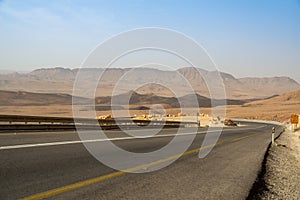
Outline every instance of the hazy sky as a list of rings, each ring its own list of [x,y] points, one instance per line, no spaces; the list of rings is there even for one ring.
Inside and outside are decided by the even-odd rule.
[[[43,0],[0,0],[0,69],[27,71],[43,67],[63,66],[72,68],[79,67],[90,51],[96,47],[99,43],[120,32],[135,28],[150,27],[159,27],[173,29],[183,33],[193,38],[205,47],[217,64],[220,70],[230,73],[237,77],[256,76],[289,76],[300,82],[300,0],[200,0],[196,1],[188,0],[177,1],[173,0],[139,0],[101,1],[53,0],[49,1]]]

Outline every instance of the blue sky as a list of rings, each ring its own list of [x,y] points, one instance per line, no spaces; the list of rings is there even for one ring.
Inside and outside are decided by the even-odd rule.
[[[5,69],[21,71],[29,71],[37,68],[46,67],[63,66],[73,68],[78,67],[90,52],[100,43],[114,35],[134,28],[151,27],[159,27],[173,29],[191,37],[204,46],[217,64],[220,70],[230,73],[237,77],[260,76],[289,76],[300,82],[300,0],[200,0],[196,1],[188,0],[184,1],[170,0],[151,0],[105,1],[53,0],[49,1],[43,0],[0,0],[0,69]]]

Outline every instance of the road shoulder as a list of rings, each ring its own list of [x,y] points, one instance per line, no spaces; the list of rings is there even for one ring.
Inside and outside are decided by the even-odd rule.
[[[290,131],[285,131],[276,141],[276,145],[271,145],[268,151],[264,168],[265,172],[260,181],[260,188],[257,188],[256,194],[254,194],[255,199],[298,199],[300,195],[299,184],[300,186],[300,131],[294,133]]]

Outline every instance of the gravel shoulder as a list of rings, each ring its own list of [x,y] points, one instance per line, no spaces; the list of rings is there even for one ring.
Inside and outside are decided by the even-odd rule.
[[[263,184],[263,191],[259,191],[255,199],[299,199],[300,195],[300,130],[294,133],[288,130],[287,129],[276,141],[276,145],[272,145],[269,150],[266,160],[265,167],[265,173],[262,180]]]

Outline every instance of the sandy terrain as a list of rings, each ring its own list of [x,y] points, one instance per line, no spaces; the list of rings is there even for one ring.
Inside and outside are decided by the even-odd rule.
[[[261,100],[252,102],[239,106],[228,106],[228,117],[240,117],[244,118],[257,119],[271,120],[276,117],[278,121],[284,122],[290,118],[291,114],[300,112],[300,90],[291,92],[272,98],[265,100]]]
[[[255,119],[272,120],[277,114],[277,120],[283,122],[289,119],[291,114],[296,112],[300,110],[300,103],[295,105],[274,104],[270,105],[242,106],[227,106],[226,110],[227,114],[227,118],[240,118]],[[69,117],[73,115],[72,112],[72,105],[50,105],[48,106],[0,106],[0,114],[26,115],[51,116]],[[130,113],[132,116],[136,114],[137,115],[149,114],[149,110],[130,110]],[[182,111],[179,109],[166,109],[165,113],[172,114],[177,114]],[[186,114],[190,115],[194,115],[199,110],[196,108],[186,109]],[[211,114],[211,108],[199,108],[200,113]],[[97,115],[112,115],[111,111],[97,111]],[[126,116],[128,112],[125,110],[118,110],[117,112],[119,116]],[[83,110],[82,109],[81,114],[84,115],[88,112]]]
[[[283,122],[287,121],[290,117],[292,113],[299,113],[300,109],[300,90],[289,93],[283,95],[269,99],[256,101],[244,104],[245,105],[230,105],[226,107],[216,107],[215,110],[222,109],[226,109],[227,114],[226,117],[229,118],[239,118],[256,119],[271,120],[276,117],[277,121]],[[32,106],[30,105],[0,106],[0,114],[27,115],[50,116],[69,117],[73,116],[72,111],[72,105],[51,104],[49,105],[36,105]],[[189,108],[182,110],[179,108],[171,108],[163,110],[165,114],[177,114],[182,112],[187,115],[195,116],[197,112],[205,114],[211,115],[211,108]],[[141,109],[137,110],[131,109],[133,110],[129,110],[129,115],[127,110],[116,110],[117,117],[128,116],[141,115],[150,114],[151,110],[143,110]],[[82,117],[86,116],[91,108],[88,104],[81,109],[81,113]],[[110,110],[103,110],[99,109],[97,112],[97,115],[110,115],[112,114]],[[144,105],[147,107],[151,108],[151,105]],[[137,107],[135,104],[130,107]]]

